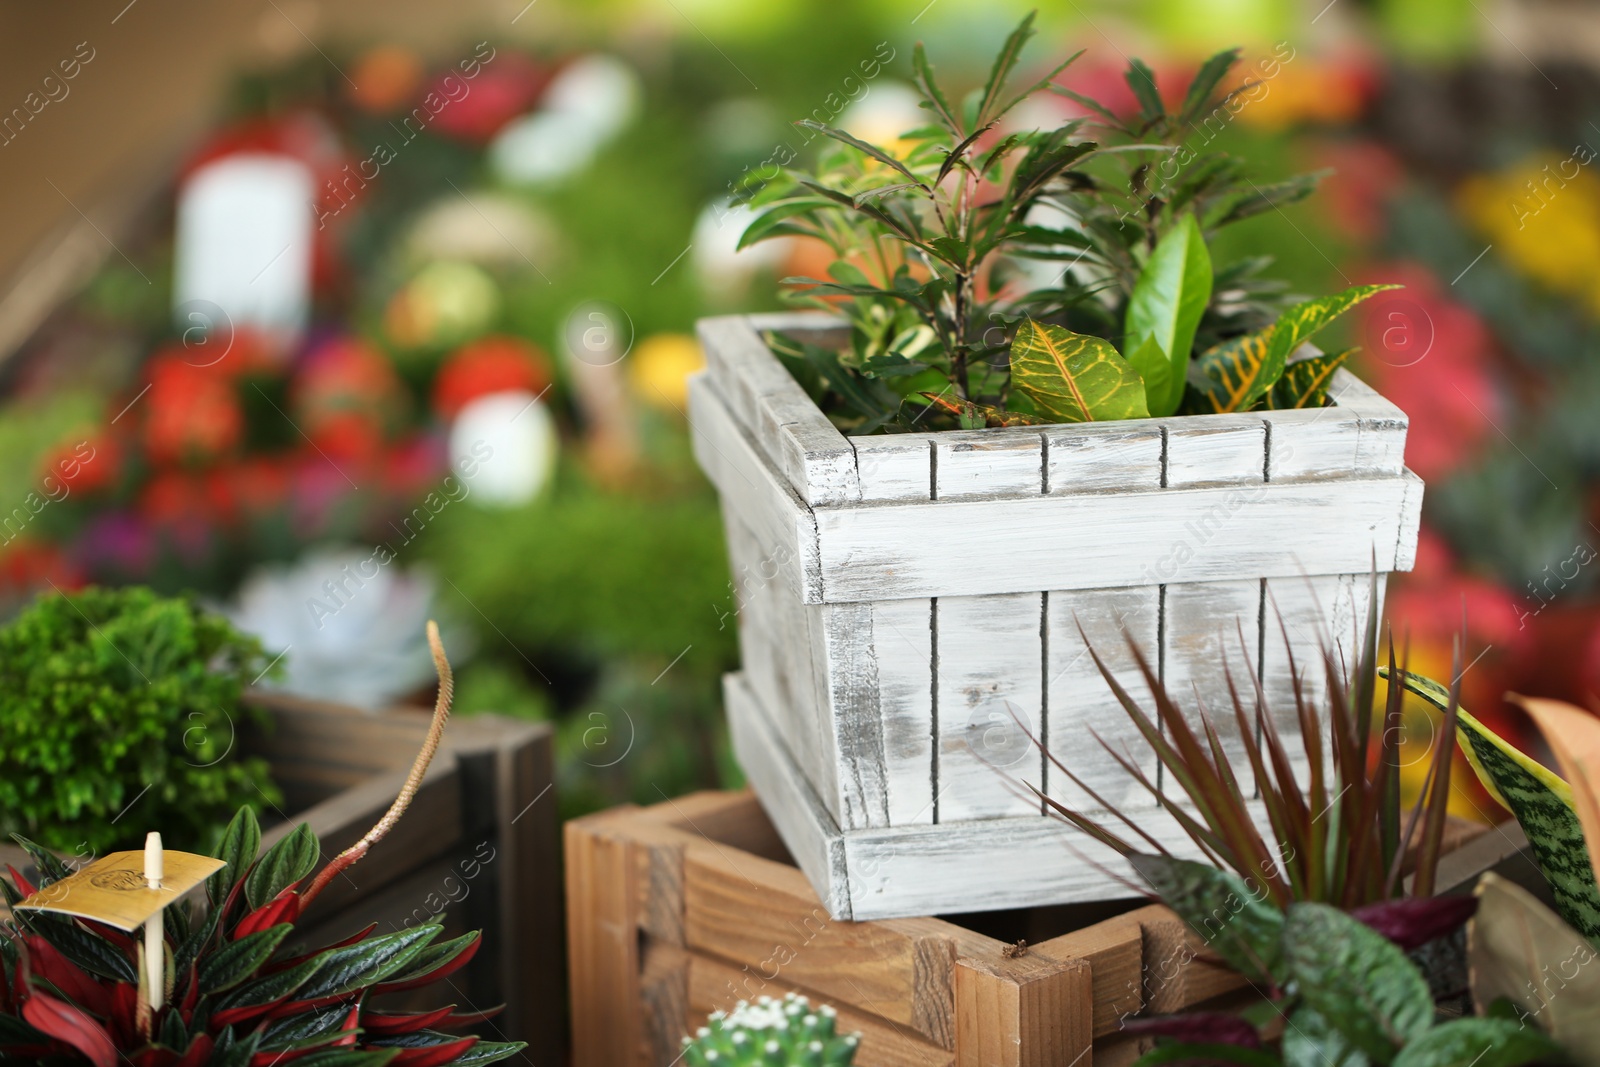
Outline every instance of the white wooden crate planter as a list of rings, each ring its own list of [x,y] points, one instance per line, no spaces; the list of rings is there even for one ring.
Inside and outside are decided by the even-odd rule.
[[[1280,613],[1304,684],[1317,690],[1320,645],[1331,638],[1348,647],[1366,610],[1369,571],[1407,570],[1413,562],[1423,484],[1402,465],[1406,416],[1344,370],[1332,386],[1337,403],[1322,409],[847,438],[835,429],[760,338],[772,328],[827,343],[844,335],[825,314],[718,317],[698,324],[709,367],[690,384],[695,456],[720,492],[737,597],[743,670],[725,683],[735,753],[786,842],[835,917],[862,919],[1028,906],[1127,894],[1089,859],[1117,868],[1112,856],[1049,818],[1007,778],[1031,782],[1077,807],[1095,808],[1029,741],[1019,721],[1111,805],[1145,807],[1145,825],[1164,825],[1152,802],[1089,735],[1132,741],[1132,728],[1086,652],[1085,636],[1139,694],[1126,637],[1133,637],[1174,693],[1197,697],[1231,725],[1224,655],[1243,685],[1247,650],[1285,735],[1298,734]],[[1164,839],[1179,853],[1188,840],[1169,822]]]

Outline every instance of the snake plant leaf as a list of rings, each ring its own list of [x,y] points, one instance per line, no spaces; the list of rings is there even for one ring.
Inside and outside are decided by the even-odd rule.
[[[1481,781],[1494,797],[1514,815],[1527,836],[1535,861],[1551,887],[1557,908],[1564,919],[1588,938],[1600,937],[1600,893],[1571,788],[1564,780],[1514,747],[1459,707],[1459,743]],[[1442,712],[1448,707],[1448,691],[1437,682],[1408,672],[1404,676],[1405,689]],[[1387,669],[1380,669],[1380,676],[1388,677]]]
[[[1049,424],[1045,420],[1020,412],[1007,411],[990,405],[949,397],[929,392],[919,394],[933,405],[961,419],[964,426],[972,428],[985,427],[1019,427]]]
[[[1281,376],[1267,393],[1267,407],[1280,410],[1322,407],[1326,405],[1329,386],[1336,371],[1344,364],[1355,348],[1348,348],[1335,353],[1321,354],[1287,363]]]
[[[1533,717],[1551,749],[1573,795],[1574,804],[1595,869],[1596,879],[1600,883],[1600,856],[1595,855],[1600,846],[1600,718],[1568,703],[1545,699],[1514,696],[1513,700]]]
[[[1213,277],[1212,264],[1200,226],[1192,214],[1187,214],[1159,240],[1135,283],[1126,312],[1124,347],[1145,379],[1148,409],[1152,415],[1165,416],[1178,411],[1195,333],[1211,297]],[[1147,373],[1138,356],[1152,339],[1167,361],[1168,373],[1155,377]]]
[[[1281,357],[1276,364],[1272,363],[1274,326],[1262,330],[1223,341],[1202,353],[1197,362],[1201,373],[1196,384],[1206,399],[1206,408],[1220,412],[1247,411],[1266,395],[1284,372]]]
[[[1144,382],[1134,368],[1105,340],[1027,319],[1019,326],[1009,350],[1013,384],[1032,400],[1037,410],[1053,422],[1081,422],[1144,418],[1150,414],[1146,402]]]
[[[1237,874],[1206,864],[1167,856],[1136,853],[1128,857],[1130,864],[1167,906],[1177,913],[1215,954],[1252,981],[1272,984],[1279,964],[1281,935],[1284,928],[1283,912],[1265,900],[1265,889],[1259,885],[1250,886]]]
[[[1598,949],[1525,889],[1491,871],[1483,876],[1476,890],[1480,908],[1469,928],[1468,961],[1474,1001],[1485,1006],[1504,997],[1515,1005],[1523,1022],[1532,1021],[1561,1044],[1578,1063],[1600,1063],[1600,987],[1600,967],[1595,964]]]
[[[1521,1067],[1526,1064],[1560,1062],[1565,1058],[1561,1047],[1546,1034],[1516,1020],[1501,1018],[1460,1018],[1440,1024],[1407,1044],[1394,1059],[1392,1067]]]
[[[1355,1048],[1379,1064],[1389,1064],[1401,1046],[1425,1033],[1433,1023],[1434,1005],[1426,979],[1399,948],[1376,931],[1334,907],[1320,903],[1302,902],[1290,905],[1283,934],[1283,962],[1290,977],[1296,982],[1304,1004],[1317,1012]]]

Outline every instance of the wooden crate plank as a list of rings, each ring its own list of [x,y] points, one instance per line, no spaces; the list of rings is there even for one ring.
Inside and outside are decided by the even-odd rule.
[[[1024,593],[993,596],[940,598],[934,607],[934,652],[936,665],[937,778],[936,822],[952,822],[1037,812],[1038,804],[1016,780],[1042,782],[1042,754],[1030,738],[1039,736],[1044,666],[1042,640],[1042,594]]]
[[[956,1062],[963,1067],[1050,1067],[1060,1064],[1074,1064],[1087,1054],[1092,1042],[1092,976],[1090,963],[1081,959],[1052,960],[1029,953],[1013,959],[992,960],[964,958],[957,962],[955,976],[956,1006]]]
[[[1153,905],[1130,914],[1128,918],[1138,923],[1144,935],[1144,988],[1146,1013],[1154,1015],[1178,1013],[1217,996],[1248,986],[1244,977],[1213,962],[1204,941],[1170,910]]]
[[[741,658],[747,678],[803,772],[836,821],[845,822],[840,800],[837,751],[827,700],[827,663],[813,643],[813,613],[776,574],[782,556],[773,556],[731,508],[723,508],[723,519],[734,582]]]
[[[710,1012],[731,1010],[740,1000],[752,1000],[760,996],[779,998],[790,991],[805,995],[815,1005],[830,1003],[829,999],[792,981],[787,973],[781,971],[770,979],[735,967],[718,959],[699,953],[691,953],[689,959],[689,982],[690,1024],[699,1027]],[[930,1067],[953,1064],[953,1053],[918,1038],[905,1028],[860,1010],[848,1003],[832,1003],[838,1014],[837,1024],[840,1031],[861,1033],[861,1042],[854,1062],[860,1067]]]
[[[759,788],[763,805],[799,866],[818,893],[827,911],[836,919],[850,919],[852,911],[842,840],[838,827],[778,741],[756,696],[740,674],[725,675],[723,690],[732,749],[749,780]]]
[[[689,379],[692,447],[697,461],[721,496],[724,513],[737,516],[754,534],[760,547],[758,558],[771,560],[784,582],[808,603],[821,602],[815,524],[811,513],[729,412],[723,397],[719,395],[703,371]]]
[[[645,813],[667,825],[764,858],[792,864],[793,860],[756,796],[748,788],[740,791],[706,790],[666,800],[645,809]]]
[[[1202,710],[1210,715],[1218,730],[1224,751],[1236,769],[1248,779],[1248,764],[1226,678],[1231,673],[1241,701],[1252,718],[1255,705],[1254,676],[1259,661],[1262,582],[1248,581],[1170,584],[1164,589],[1162,674],[1164,687],[1198,733]]]
[[[758,330],[792,328],[794,320],[776,321],[766,325],[749,317],[733,316],[701,320],[697,328],[711,374],[734,390],[724,395],[736,403],[733,411],[798,496],[809,505],[838,504],[861,499],[854,450],[767,347]]]
[[[914,433],[850,438],[856,453],[862,502],[879,502],[932,499],[934,442],[938,435],[930,433]]]
[[[685,943],[691,950],[715,955],[740,968],[741,973],[769,981],[781,973],[784,980],[814,990],[831,1003],[843,1003],[922,1032],[922,1037],[936,1043],[950,1035],[922,1029],[949,1017],[952,995],[949,973],[930,976],[918,961],[930,953],[920,942],[932,939],[932,957],[940,958],[939,937],[923,938],[903,932],[890,923],[856,923],[832,920],[800,871],[745,855],[736,858],[709,843],[688,849],[684,858]],[[954,958],[954,944],[946,940],[943,957]]]
[[[1053,495],[1160,488],[1165,437],[1163,426],[1116,423],[1047,427],[1041,431],[1046,450],[1045,493]]]
[[[1380,571],[1408,567],[1415,540],[1414,500],[1420,500],[1420,481],[1408,472],[1402,476],[1244,486],[1227,485],[992,500],[958,500],[816,509],[823,600],[834,602],[969,595],[1229,579],[1241,576],[1290,577],[1306,573],[1355,573],[1369,568],[1375,550]],[[997,530],[1005,531],[1003,550],[997,545]]]
[[[638,1063],[643,1067],[662,1067],[676,1062],[681,1054],[682,1042],[689,1032],[689,954],[680,947],[647,939],[643,947],[640,981],[641,1011],[640,1027],[642,1046]]]
[[[878,702],[883,740],[883,763],[887,789],[887,825],[929,824],[933,821],[935,788],[933,782],[934,731],[933,601],[925,599],[879,601],[871,605],[871,641],[877,655]]]
[[[634,1006],[640,1002],[640,964],[637,926],[638,898],[637,865],[630,842],[616,830],[634,810],[631,806],[612,812],[571,821],[564,828],[566,875],[567,931],[574,1067],[607,1067],[634,1062],[641,1040],[641,1022]]]
[[[1044,489],[1043,436],[1035,429],[984,429],[965,431],[948,431],[933,435],[935,497],[941,500],[1039,495]]]
[[[805,606],[809,634],[799,651],[808,658],[822,705],[819,726],[824,748],[836,753],[834,773],[836,801],[831,807],[842,829],[890,825],[886,776],[884,723],[881,710],[877,650],[872,641],[874,606],[868,603]]]
[[[1137,1014],[1144,1009],[1144,970],[1143,931],[1137,919],[1119,916],[1030,947],[1029,953],[1052,959],[1076,959],[1086,961],[1092,970],[1092,1030],[1096,1039],[1116,1033],[1126,1018]]]
[[[1150,692],[1140,675],[1130,641],[1134,642],[1154,669],[1159,661],[1161,594],[1158,586],[1136,586],[1113,589],[1049,592],[1046,601],[1048,655],[1045,741],[1052,755],[1108,805],[1118,810],[1153,808],[1156,802],[1150,794],[1110,758],[1091,732],[1130,758],[1154,781],[1156,759],[1090,655],[1091,647],[1128,692],[1146,698]],[[1103,806],[1053,765],[1044,767],[1049,796],[1076,810],[1098,810]]]
[[[1211,485],[1258,484],[1263,481],[1266,464],[1266,425],[1260,415],[1244,413],[1189,416],[1183,419],[1167,421],[1165,487],[1175,489]]]

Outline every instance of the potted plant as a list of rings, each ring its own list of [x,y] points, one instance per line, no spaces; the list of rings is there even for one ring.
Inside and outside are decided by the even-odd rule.
[[[125,1061],[145,1067],[242,1067],[254,1063],[298,1061],[305,1066],[488,1064],[505,1059],[525,1046],[448,1033],[489,1017],[479,1012],[386,1010],[375,998],[440,982],[470,961],[482,940],[479,932],[442,940],[443,925],[432,921],[374,935],[377,922],[335,944],[312,948],[297,938],[296,922],[313,900],[383,838],[408,808],[441,741],[452,694],[451,675],[435,626],[428,633],[441,682],[430,730],[401,790],[381,820],[356,843],[317,870],[321,845],[305,823],[262,853],[260,825],[249,807],[238,810],[212,854],[224,864],[206,882],[204,907],[187,900],[164,911],[165,990],[152,993],[141,965],[143,944],[103,924],[46,911],[16,909],[0,937],[5,976],[0,979],[0,1061],[112,1066]],[[50,851],[19,837],[39,867],[37,887],[15,872],[0,884],[11,907],[73,873]]]
[[[1112,806],[1138,795],[1132,778],[1082,744],[1089,725],[1123,738],[1131,729],[1086,652],[1092,643],[1127,668],[1123,639],[1130,636],[1172,690],[1226,703],[1221,650],[1236,640],[1251,653],[1268,706],[1285,708],[1320,636],[1349,634],[1368,607],[1367,574],[1411,567],[1422,486],[1403,466],[1406,416],[1341,368],[1346,353],[1317,354],[1305,342],[1372,287],[1296,304],[1259,276],[1261,260],[1213,266],[1206,243],[1216,229],[1310,192],[1314,176],[1262,188],[1194,131],[1227,119],[1277,67],[1265,62],[1227,94],[1236,51],[1205,62],[1177,110],[1168,110],[1147,66],[1134,60],[1126,73],[1141,110],[1124,118],[1046,78],[1018,91],[1006,85],[1031,30],[1031,16],[1009,37],[985,84],[957,103],[946,96],[919,46],[912,62],[930,124],[887,148],[817,125],[838,146],[817,170],[751,189],[756,215],[743,241],[798,234],[827,241],[836,257],[828,280],[789,279],[827,312],[707,319],[699,327],[709,367],[690,390],[696,456],[720,492],[739,605],[743,673],[726,686],[736,754],[834,916],[863,918],[1080,900],[1115,891],[1102,872],[1042,844],[1059,834],[1035,797],[1010,788],[1002,771],[1036,779],[1046,796],[1082,807],[1086,795],[1027,740],[1030,733]],[[1008,126],[1018,101],[1047,91],[1071,98],[1087,115],[1042,132]],[[1170,823],[1153,832],[1176,846],[1184,836]],[[1244,740],[1227,728],[1220,743],[1238,755]]]

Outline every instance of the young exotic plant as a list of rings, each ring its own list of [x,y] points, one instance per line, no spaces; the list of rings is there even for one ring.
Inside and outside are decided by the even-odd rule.
[[[256,712],[240,704],[240,694],[270,666],[258,641],[186,598],[164,598],[145,588],[90,588],[70,594],[45,594],[0,630],[0,684],[6,695],[0,722],[0,834],[23,833],[49,848],[86,855],[142,842],[139,825],[160,826],[175,845],[207,847],[207,835],[240,805],[279,799],[263,760],[238,756],[235,735]]]
[[[155,999],[141,983],[142,944],[105,925],[49,912],[15,911],[0,933],[0,1064],[91,1064],[95,1067],[253,1067],[293,1063],[298,1067],[475,1067],[507,1058],[524,1047],[521,1043],[487,1042],[449,1032],[487,1017],[446,1008],[419,1012],[385,1011],[374,998],[439,982],[466,964],[478,950],[479,932],[441,942],[438,922],[375,936],[376,922],[352,938],[317,949],[297,943],[295,922],[323,889],[365,855],[394,826],[414,796],[442,736],[452,697],[452,676],[433,623],[427,631],[441,683],[431,728],[404,786],[388,812],[364,837],[313,875],[321,847],[310,827],[302,823],[259,856],[260,830],[252,810],[239,809],[213,855],[226,864],[206,881],[207,906],[169,906],[165,910],[166,991]],[[53,853],[19,837],[38,867],[37,886],[15,871],[0,885],[11,905],[71,874]]]
[[[770,337],[773,349],[831,417],[851,433],[946,426],[1011,426],[1324,405],[1330,378],[1350,353],[1303,354],[1301,346],[1333,318],[1383,287],[1365,286],[1290,307],[1276,286],[1256,278],[1269,261],[1259,257],[1218,268],[1206,243],[1220,228],[1310,194],[1320,174],[1262,186],[1250,180],[1236,158],[1203,148],[1254,96],[1254,80],[1226,91],[1239,51],[1219,52],[1199,68],[1178,108],[1168,111],[1149,66],[1132,59],[1124,77],[1140,105],[1128,120],[1053,81],[1081,52],[1022,89],[1007,88],[1033,30],[1031,13],[1008,38],[982,87],[955,104],[944,94],[919,43],[913,55],[916,88],[932,121],[885,148],[810,119],[799,123],[835,141],[812,174],[795,173],[746,191],[757,212],[740,245],[795,234],[824,241],[836,257],[827,279],[789,278],[799,301],[842,312],[851,326],[851,346],[843,353],[783,336]],[[1092,115],[1045,130],[1016,129],[1009,117],[1021,102],[1045,90],[1069,97]],[[1271,78],[1281,64],[1264,59],[1260,73]]]
[[[838,1035],[835,1010],[826,1005],[813,1009],[806,998],[790,992],[780,1001],[764,995],[753,1004],[741,1000],[731,1012],[715,1012],[693,1038],[685,1038],[682,1061],[690,1067],[742,1067],[843,1067],[852,1063],[860,1040],[856,1034]]]

